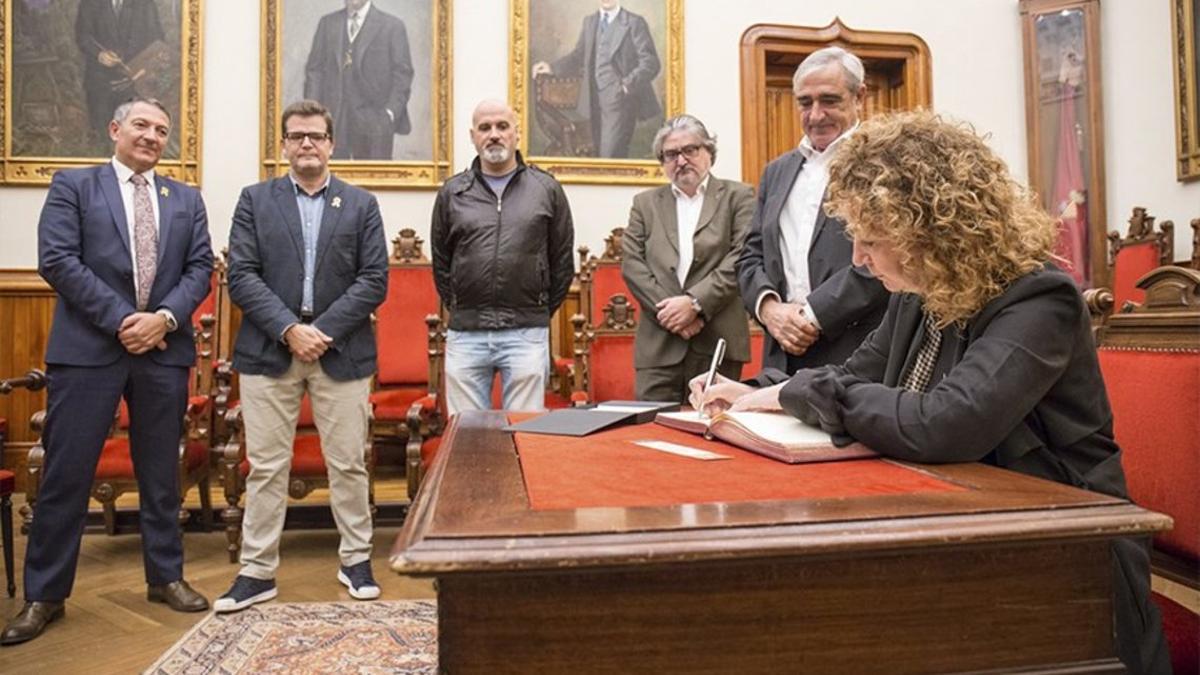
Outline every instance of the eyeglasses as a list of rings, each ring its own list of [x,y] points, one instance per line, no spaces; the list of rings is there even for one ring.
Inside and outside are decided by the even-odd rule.
[[[666,150],[661,153],[660,158],[663,163],[674,163],[681,155],[688,159],[692,159],[696,157],[699,152],[704,146],[697,144],[690,144],[678,149]]]
[[[284,139],[290,142],[297,143],[303,143],[304,139],[306,138],[315,144],[331,139],[331,134],[324,132],[288,132],[283,135]]]

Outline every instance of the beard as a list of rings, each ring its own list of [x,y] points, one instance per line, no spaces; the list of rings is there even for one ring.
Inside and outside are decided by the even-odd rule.
[[[510,149],[501,145],[493,145],[484,148],[481,154],[485,161],[494,164],[498,164],[507,162],[511,155]]]

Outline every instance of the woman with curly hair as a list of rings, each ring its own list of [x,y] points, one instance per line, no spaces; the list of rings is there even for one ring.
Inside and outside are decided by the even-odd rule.
[[[764,371],[755,380],[762,388],[723,379],[706,391],[693,381],[693,405],[706,410],[783,410],[832,434],[836,442],[860,441],[885,456],[926,463],[977,461],[1127,499],[1124,476],[1085,306],[1072,279],[1051,262],[1057,226],[1010,175],[1005,164],[974,131],[924,111],[874,117],[844,141],[830,167],[828,210],[845,221],[857,265],[865,265],[893,294],[882,323],[844,364],[800,371],[790,378],[778,371]],[[1114,583],[1118,655],[1132,673],[1170,672],[1158,614],[1149,600],[1149,561],[1145,542],[1123,539],[1114,543]]]

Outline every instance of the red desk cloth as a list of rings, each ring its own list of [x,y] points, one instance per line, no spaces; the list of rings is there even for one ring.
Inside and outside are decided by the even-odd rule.
[[[840,498],[959,491],[967,489],[905,467],[875,459],[789,465],[756,455],[719,441],[706,441],[700,436],[654,424],[621,427],[584,437],[573,437],[515,433],[515,442],[532,510],[546,510],[606,507],[665,506],[678,504]],[[641,440],[660,440],[723,454],[731,459],[705,461],[670,454],[633,444]],[[531,415],[512,415],[514,422]]]

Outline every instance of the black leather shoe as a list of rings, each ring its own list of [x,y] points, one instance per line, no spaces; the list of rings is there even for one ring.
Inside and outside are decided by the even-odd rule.
[[[64,615],[64,602],[50,602],[34,601],[25,603],[21,611],[9,622],[0,635],[0,645],[15,645],[37,638],[48,624]]]
[[[162,586],[148,585],[147,599],[152,602],[166,603],[171,609],[181,612],[194,612],[205,611],[209,609],[209,604],[206,598],[190,587],[186,581],[180,580]]]

